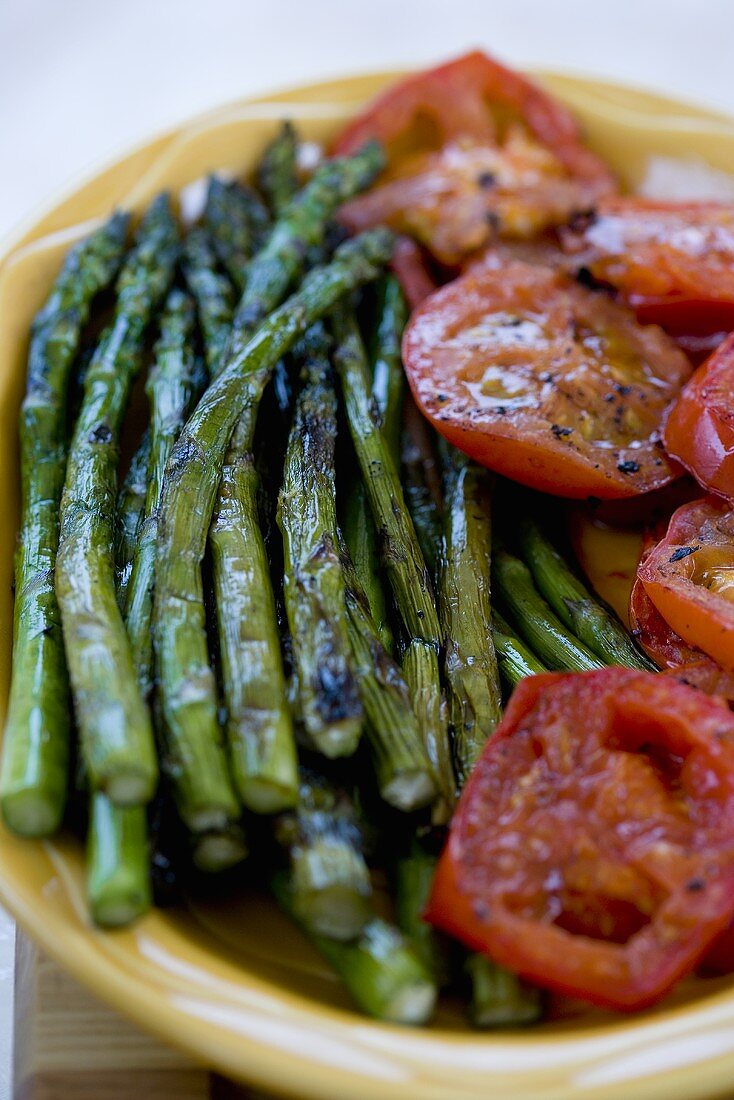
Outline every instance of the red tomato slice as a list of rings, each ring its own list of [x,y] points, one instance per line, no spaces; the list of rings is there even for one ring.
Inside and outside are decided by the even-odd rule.
[[[602,160],[584,146],[576,121],[568,110],[525,76],[504,66],[481,51],[473,51],[436,68],[411,75],[389,88],[342,132],[333,149],[336,154],[351,154],[373,137],[384,143],[389,159],[394,160],[411,152],[438,149],[454,137],[473,138],[478,143],[494,144],[504,118],[508,113],[520,118],[541,144],[552,150],[570,173],[582,179],[597,180],[607,192],[615,186],[613,176]]]
[[[732,923],[717,937],[707,951],[700,965],[699,970],[706,975],[722,975],[734,972],[734,923]]]
[[[453,265],[497,235],[528,237],[548,225],[566,221],[575,211],[584,210],[615,187],[609,168],[581,143],[579,131],[570,113],[530,81],[477,51],[433,70],[416,74],[392,87],[347,128],[335,146],[335,153],[351,153],[370,138],[378,138],[386,147],[389,164],[384,183],[342,207],[341,219],[353,232],[381,222],[418,238],[442,262]]]
[[[528,486],[561,496],[611,498],[631,496],[660,487],[679,474],[663,451],[659,436],[662,417],[691,371],[685,355],[656,327],[641,327],[630,313],[603,294],[591,292],[556,271],[517,262],[500,265],[478,265],[431,296],[412,315],[402,343],[405,367],[417,404],[441,434],[480,463]]]
[[[682,203],[651,201],[643,198],[602,198],[594,212],[574,219],[562,235],[565,248],[598,279],[619,289],[643,322],[660,324],[671,332],[692,336],[731,330],[734,326],[734,205],[715,203]]]
[[[667,623],[650,599],[640,579],[636,577],[630,594],[629,611],[630,627],[637,641],[651,658],[663,669],[663,674],[673,676],[681,681],[710,695],[719,695],[730,703],[734,702],[734,674],[724,669],[703,651],[685,642]],[[668,523],[660,521],[645,532],[640,564],[644,562],[666,532]]]
[[[703,487],[730,500],[734,500],[734,334],[730,334],[714,353],[697,370],[670,411],[664,431],[666,450],[685,466]]]
[[[722,702],[657,674],[612,668],[583,674],[549,674],[526,679],[515,690],[500,726],[483,752],[460,799],[433,886],[426,919],[540,986],[624,1011],[650,1006],[694,967],[734,913],[734,716]]]
[[[701,650],[730,672],[734,672],[734,521],[734,510],[712,498],[707,498],[682,506],[672,515],[665,537],[642,559],[638,569],[638,576],[649,598],[665,621],[686,643]]]

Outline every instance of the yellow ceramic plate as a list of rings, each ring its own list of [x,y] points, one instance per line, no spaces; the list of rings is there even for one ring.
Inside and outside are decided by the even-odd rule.
[[[636,1017],[620,1018],[589,1011],[529,1032],[478,1034],[466,1030],[459,1005],[445,1004],[431,1030],[403,1029],[372,1022],[355,1013],[321,961],[266,901],[256,896],[228,906],[204,905],[185,911],[153,912],[132,930],[104,935],[90,926],[84,905],[80,849],[67,839],[45,844],[19,841],[0,830],[0,897],[22,926],[59,963],[104,1000],[191,1055],[233,1077],[285,1095],[327,1100],[507,1100],[598,1100],[718,1097],[734,1086],[734,989],[726,982],[692,982],[661,1008]],[[27,330],[68,245],[118,204],[139,209],[162,187],[178,190],[215,167],[242,173],[252,167],[278,117],[289,116],[309,139],[324,139],[390,78],[383,74],[347,79],[222,108],[138,147],[52,204],[8,244],[0,266],[0,482],[5,519],[0,531],[0,699],[5,700],[10,669],[12,556],[17,517],[16,419],[23,383]],[[544,82],[580,115],[593,146],[612,163],[629,186],[639,186],[653,156],[699,160],[723,172],[734,172],[734,123],[731,119],[646,93],[576,78],[547,75]]]

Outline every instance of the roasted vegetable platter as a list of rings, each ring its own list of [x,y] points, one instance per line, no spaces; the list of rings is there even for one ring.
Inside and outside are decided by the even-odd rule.
[[[476,1027],[528,1026],[572,997],[624,1012],[650,1006],[693,970],[726,974],[734,961],[734,769],[732,567],[730,384],[734,360],[734,209],[723,203],[663,203],[624,196],[607,165],[586,147],[570,114],[533,83],[477,52],[392,86],[323,151],[306,144],[288,122],[275,126],[252,180],[211,173],[202,210],[184,219],[164,192],[135,224],[120,210],[69,251],[29,335],[27,384],[20,417],[22,512],[16,567],[13,675],[2,753],[0,804],[7,829],[32,841],[65,829],[85,838],[88,918],[103,930],[131,925],[152,906],[255,888],[268,892],[339,976],[356,1006],[379,1020],[426,1024],[442,992],[462,997]],[[645,536],[628,614],[617,615],[595,591],[574,529],[584,522],[625,524]]]

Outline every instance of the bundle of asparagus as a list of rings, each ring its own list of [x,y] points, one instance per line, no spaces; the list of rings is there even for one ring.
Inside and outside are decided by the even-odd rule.
[[[458,957],[420,918],[453,802],[501,717],[503,699],[520,679],[548,668],[590,668],[613,662],[648,667],[624,629],[589,593],[528,508],[501,540],[493,534],[491,478],[434,436],[406,397],[399,345],[408,313],[398,282],[385,271],[393,241],[378,228],[332,248],[331,221],[339,205],[369,185],[384,163],[377,145],[322,164],[302,186],[297,168],[297,135],[286,124],[265,152],[253,186],[211,178],[202,221],[182,234],[167,195],[154,200],[127,249],[127,216],[117,214],[71,251],[32,330],[21,424],[23,507],[17,564],[13,680],[3,746],[0,803],[7,826],[22,837],[51,837],[64,822],[69,794],[86,819],[90,913],[100,926],[122,926],[143,914],[152,902],[222,870],[263,879],[366,1012],[380,1018],[420,1024],[430,1018],[439,988],[471,978],[473,1019],[480,1026],[519,1024],[538,1018],[540,995],[483,957]],[[150,417],[118,490],[118,453],[133,381],[144,367]],[[373,883],[374,834],[390,838],[395,924],[378,914]],[[88,362],[82,350],[102,294],[114,286],[114,305]],[[83,395],[69,440],[70,388],[83,380]]]

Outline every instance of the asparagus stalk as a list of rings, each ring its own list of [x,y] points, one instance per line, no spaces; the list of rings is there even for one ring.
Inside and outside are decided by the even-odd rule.
[[[299,713],[311,743],[328,757],[351,755],[356,749],[362,730],[362,706],[355,672],[345,609],[345,585],[339,553],[339,535],[337,527],[334,446],[336,435],[336,399],[327,352],[328,342],[321,325],[309,332],[301,352],[303,386],[298,398],[287,450],[277,517],[283,539],[284,559],[284,593],[299,692]]]
[[[368,601],[344,545],[342,549],[348,627],[366,718],[366,729],[381,797],[389,804],[403,811],[415,810],[429,803],[436,795],[437,787],[432,768],[411,703],[408,687],[399,667],[382,644],[381,636],[372,616]]]
[[[238,825],[231,825],[223,829],[206,831],[193,837],[192,862],[197,869],[206,873],[220,873],[233,867],[242,862],[248,854],[247,840],[243,829]]]
[[[257,516],[258,477],[253,455],[254,438],[259,402],[259,394],[244,412],[229,443],[211,535],[215,566],[215,601],[217,607],[225,694],[228,710],[228,734],[238,792],[247,806],[260,812],[271,812],[293,804],[296,794],[296,762],[291,716],[287,703],[274,602],[265,548]],[[366,184],[374,176],[380,158],[370,149],[365,154],[327,166],[283,211],[267,243],[253,259],[247,272],[244,292],[235,317],[231,349],[234,354],[261,318],[278,305],[290,282],[300,273],[306,248],[321,242],[327,220],[339,198]],[[240,609],[239,627],[231,628],[232,605]],[[347,727],[350,699],[344,699]],[[217,231],[222,238],[227,228],[223,222]],[[328,195],[328,187],[334,187],[336,194]]]
[[[382,433],[396,466],[398,466],[405,391],[405,377],[402,364],[401,347],[402,334],[408,318],[408,309],[400,285],[394,276],[386,275],[377,285],[377,314],[374,341],[372,349],[372,392],[381,417]]]
[[[550,668],[556,670],[582,671],[604,667],[604,663],[597,658],[594,653],[568,631],[535,587],[531,573],[524,563],[500,545],[495,545],[492,562],[492,583],[519,633],[539,659]]]
[[[471,1019],[475,1027],[482,1028],[512,1027],[536,1022],[542,1016],[543,1002],[540,990],[520,980],[516,974],[497,965],[490,959],[480,954],[469,954],[465,964],[472,986]]]
[[[377,532],[369,506],[363,478],[358,474],[350,485],[344,507],[343,524],[343,533],[348,552],[368,604],[370,614],[376,626],[381,644],[387,653],[394,653],[394,640],[389,618],[388,604],[382,577],[377,540]]]
[[[455,449],[445,446],[444,451],[445,484],[444,503],[444,528],[439,575],[439,610],[445,645],[444,672],[448,687],[449,716],[454,738],[454,755],[459,785],[463,784],[500,719],[502,710],[498,665],[491,632],[490,566],[492,533],[491,510],[491,488],[488,475]]]
[[[117,497],[115,542],[116,576],[116,583],[119,607],[124,610],[128,583],[129,585],[138,533],[144,510],[147,491],[148,468],[150,459],[151,447],[150,433],[147,428],[133,456]]]
[[[437,465],[431,430],[419,412],[412,398],[408,393],[405,403],[404,427],[401,438],[401,464],[406,504],[412,518],[421,550],[432,577],[436,574],[442,531],[441,517],[442,505]]]
[[[343,942],[313,933],[306,925],[299,923],[313,945],[331,966],[360,1010],[377,1019],[395,1023],[417,1025],[425,1023],[430,1019],[436,1003],[437,991],[431,976],[411,946],[397,928],[374,916],[352,942]],[[290,882],[287,875],[273,876],[272,886],[276,899],[285,913],[298,920],[293,908]]]
[[[58,545],[59,506],[64,477],[67,446],[67,391],[83,328],[96,295],[111,283],[122,260],[128,217],[117,213],[105,225],[70,250],[45,305],[33,322],[29,352],[26,394],[21,408],[20,431],[22,491],[21,529],[16,560],[13,660],[9,705],[3,742],[0,801],[6,826],[22,836],[50,836],[60,825],[65,805],[69,768],[70,710],[66,665],[53,577]]]
[[[395,886],[396,914],[398,925],[438,987],[442,988],[449,984],[451,973],[451,962],[448,942],[439,932],[423,920],[422,916],[428,903],[438,860],[436,855],[429,851],[421,840],[413,836],[407,853],[398,858],[395,865]]]
[[[297,763],[291,715],[288,706],[275,607],[266,551],[257,513],[259,479],[251,453],[244,453],[225,463],[210,532],[215,600],[231,771],[237,793],[245,806],[259,813],[277,812],[295,804],[298,786]],[[228,339],[234,309],[228,282],[216,274],[216,258],[205,234],[189,238],[187,253],[187,278],[197,298],[211,376],[217,375]],[[213,841],[207,841],[198,862],[211,866]],[[226,830],[219,837],[232,837],[232,829]],[[236,846],[230,846],[230,859],[236,854]],[[226,848],[223,842],[217,846],[220,853]]]
[[[492,554],[492,530],[489,476],[460,453],[447,445],[443,449],[445,475],[444,524],[440,571],[439,606],[446,635],[445,672],[449,687],[449,711],[455,739],[455,755],[460,788],[464,785],[484,746],[500,720],[502,711],[498,663],[491,630],[490,565]],[[525,1023],[537,1019],[541,1009],[539,991],[521,982],[518,976],[480,955],[470,954],[465,962],[472,988],[472,1019],[475,1026],[484,1027]]]
[[[251,451],[236,455],[229,453],[225,462],[209,536],[212,553],[214,591],[231,772],[237,793],[245,806],[257,813],[272,813],[295,804],[298,786],[296,748],[283,668],[275,604],[266,549],[258,517],[258,495],[259,479]]]
[[[87,850],[87,894],[91,915],[95,923],[103,927],[119,927],[129,924],[147,911],[151,903],[151,876],[146,809],[141,806],[118,807],[114,805],[106,795],[98,792],[91,795]]]
[[[288,857],[292,909],[298,920],[312,932],[334,939],[349,940],[357,936],[370,918],[372,890],[368,868],[363,853],[363,838],[354,805],[346,793],[329,782],[324,775],[302,767],[301,771],[298,803],[295,809],[279,815],[275,820],[274,837]]]
[[[103,790],[118,805],[144,804],[152,797],[159,775],[150,717],[137,685],[131,649],[116,597],[113,543],[113,520],[116,491],[117,441],[132,382],[140,366],[147,328],[172,279],[178,251],[177,230],[167,195],[156,199],[141,223],[135,246],[118,278],[115,316],[100,341],[86,376],[83,402],[70,449],[61,507],[61,532],[56,571],[56,592],[61,612],[64,639],[85,768],[92,791]]]
[[[266,148],[257,170],[257,183],[273,214],[277,217],[282,213],[294,196],[298,188],[296,159],[298,145],[295,129],[289,121],[285,121],[279,132]]]
[[[315,321],[329,311],[342,296],[376,276],[391,251],[391,234],[376,229],[342,245],[329,265],[315,269],[306,277],[300,291],[270,316],[251,340],[232,352],[223,371],[207,390],[174,447],[167,470],[159,523],[159,562],[156,574],[157,596],[154,612],[154,636],[158,667],[160,695],[170,750],[175,762],[173,773],[180,813],[192,828],[222,827],[237,814],[237,808],[227,773],[226,760],[218,745],[217,703],[214,680],[208,659],[205,614],[202,596],[201,563],[230,435],[244,411],[256,409],[271,369]]]
[[[210,179],[204,218],[204,224],[211,234],[218,255],[236,288],[241,293],[246,283],[248,266],[251,256],[262,244],[270,222],[269,216],[257,194],[252,189],[236,182],[226,182],[213,175]]]
[[[321,246],[329,220],[340,205],[370,184],[384,165],[384,156],[377,143],[368,143],[361,151],[349,158],[338,158],[324,163],[314,174],[311,180],[295,197],[279,217],[265,243],[249,267],[244,291],[237,310],[236,323],[239,344],[247,340],[264,319],[282,300],[292,283],[301,273],[308,250]]]
[[[446,729],[442,714],[438,656],[440,644],[440,628],[429,577],[410,516],[406,509],[398,474],[390,452],[382,435],[372,402],[364,347],[353,315],[343,308],[335,314],[334,324],[337,346],[335,361],[341,382],[350,431],[378,531],[383,563],[389,579],[408,640],[403,662],[403,668],[428,755],[435,772],[446,811],[453,801],[455,784]]]
[[[155,348],[155,360],[146,384],[151,413],[150,435],[151,451],[147,491],[143,518],[139,528],[129,584],[126,592],[125,619],[132,649],[137,679],[143,698],[147,700],[150,696],[153,684],[152,610],[158,518],[165,466],[174,443],[179,434],[194,393],[195,375],[195,358],[192,345],[194,326],[193,303],[186,293],[174,289],[169,294],[161,320],[160,335]]]
[[[399,468],[399,444],[405,387],[400,348],[402,332],[407,319],[407,310],[400,286],[392,276],[387,276],[378,283],[377,302],[377,322],[371,354],[372,376],[372,394],[380,414],[384,439],[393,457],[395,468]],[[370,511],[364,480],[358,473],[351,487],[345,508],[345,537],[356,572],[367,598],[371,614],[378,628],[381,643],[389,653],[393,652],[394,642],[389,620],[388,605],[380,568],[376,527]]]
[[[528,513],[522,515],[516,530],[520,552],[539,590],[563,624],[584,644],[606,664],[656,671],[656,666],[636,647],[632,638],[612,612],[598,602],[569,567],[567,563],[547,537],[539,523]]]
[[[495,608],[492,613],[492,633],[500,674],[506,686],[511,690],[525,677],[546,672],[546,668],[526,645],[518,637]]]
[[[208,232],[200,227],[194,227],[189,233],[184,244],[184,273],[188,287],[196,302],[204,343],[205,358],[210,376],[214,377],[218,371],[228,343],[235,304],[235,297],[230,279],[217,270],[217,259],[213,243]]]

